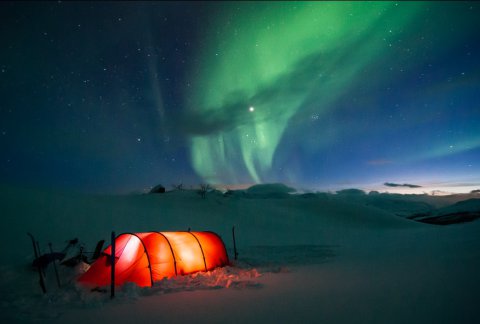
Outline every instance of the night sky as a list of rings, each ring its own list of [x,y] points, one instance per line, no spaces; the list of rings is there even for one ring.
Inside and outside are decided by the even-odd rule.
[[[454,188],[463,191],[480,186],[480,3],[472,2],[323,2],[291,3],[219,2],[215,3],[105,2],[0,2],[0,177],[1,183],[97,193],[123,193],[143,190],[160,183],[170,189],[171,184],[197,185],[201,183],[222,184],[230,187],[256,183],[282,182],[298,188],[320,190],[350,187],[387,190],[385,182],[421,185],[423,190]]]

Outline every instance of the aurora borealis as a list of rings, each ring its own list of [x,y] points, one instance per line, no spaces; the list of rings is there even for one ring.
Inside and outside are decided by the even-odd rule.
[[[206,57],[222,56],[217,61],[206,63],[213,68],[207,74],[206,82],[199,81],[198,94],[194,93],[194,110],[201,106],[201,121],[206,121],[206,128],[212,129],[211,124],[220,119],[228,122],[219,122],[224,128],[204,136],[197,136],[192,139],[192,150],[193,164],[198,173],[218,183],[235,177],[244,166],[254,182],[260,182],[267,177],[272,167],[274,156],[292,118],[300,114],[322,119],[340,97],[347,94],[350,86],[364,76],[361,71],[389,50],[384,44],[390,36],[388,30],[375,28],[379,21],[387,17],[392,25],[403,28],[417,11],[413,5],[406,9],[394,10],[394,3],[375,3],[367,5],[359,2],[350,4],[326,3],[309,3],[292,9],[292,3],[281,3],[273,8],[267,5],[261,6],[257,12],[240,13],[236,21],[232,21],[224,32],[233,36],[224,49],[213,46],[206,47],[222,54],[207,52]],[[313,144],[317,150],[332,140],[321,135]],[[248,114],[246,109],[250,104],[257,108],[254,114]],[[225,175],[218,175],[217,170],[224,170],[224,165],[231,166]],[[205,160],[205,152],[211,159]]]
[[[353,187],[376,189],[386,182],[412,183],[427,187],[480,187],[480,96],[479,92],[480,6],[474,2],[315,2],[115,3],[66,3],[62,2],[28,3],[1,3],[1,31],[4,41],[0,55],[2,104],[0,125],[2,149],[1,176],[5,183],[17,182],[89,191],[123,192],[142,189],[160,183],[241,185],[254,183],[279,182],[310,189]]]

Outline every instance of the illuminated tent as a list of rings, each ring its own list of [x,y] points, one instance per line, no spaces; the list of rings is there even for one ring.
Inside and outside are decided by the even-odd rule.
[[[153,286],[154,282],[159,280],[177,275],[189,274],[194,272],[211,270],[229,263],[228,257],[224,243],[218,235],[212,232],[148,232],[144,233],[124,233],[115,238],[115,285],[121,285],[127,282],[133,282],[140,286]],[[93,286],[105,286],[111,284],[111,255],[112,247],[108,246],[104,252],[79,279],[79,282]]]

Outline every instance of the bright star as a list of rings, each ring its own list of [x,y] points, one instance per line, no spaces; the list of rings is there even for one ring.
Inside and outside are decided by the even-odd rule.
[[[252,106],[250,106],[249,109],[250,112],[252,112],[256,109]]]

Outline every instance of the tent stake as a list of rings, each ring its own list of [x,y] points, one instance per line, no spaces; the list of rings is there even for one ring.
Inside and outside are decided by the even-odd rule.
[[[116,254],[115,247],[115,233],[116,232],[112,231],[111,236],[111,298],[114,298],[115,294],[115,252]]]
[[[233,225],[232,230],[233,243],[234,249],[234,259],[237,260],[238,255],[236,247],[235,232],[235,228]]]

